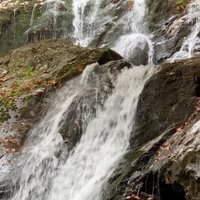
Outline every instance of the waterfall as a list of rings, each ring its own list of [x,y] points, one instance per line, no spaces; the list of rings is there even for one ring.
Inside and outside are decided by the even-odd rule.
[[[185,58],[189,58],[193,56],[196,47],[200,47],[199,31],[200,33],[200,0],[194,0],[189,4],[188,9],[188,23],[194,24],[193,25],[191,31],[191,32],[185,40],[180,50],[174,54],[170,60],[172,62],[176,61],[174,60],[179,60]]]
[[[149,36],[145,28],[145,24],[146,6],[145,0],[136,0],[134,5],[133,10],[128,10],[128,11],[122,18],[120,22],[121,23],[125,24],[123,31],[124,34],[114,43],[113,49],[119,53],[124,57],[130,60],[134,53],[137,55],[136,49],[139,48],[143,50],[145,50],[145,48],[147,48],[148,54],[148,63],[152,63],[153,55],[153,46]]]
[[[74,43],[79,44],[82,46],[88,46],[89,44],[95,36],[95,30],[96,30],[99,23],[98,19],[99,7],[101,3],[101,0],[99,1],[85,0],[81,1],[77,0],[73,0],[73,8],[74,18],[73,22],[74,30],[74,37],[76,41],[77,42]],[[104,21],[102,20],[103,23],[105,23],[106,19]],[[88,9],[89,11],[86,10]]]
[[[80,0],[73,0],[73,6],[74,20],[73,22],[75,43],[83,46],[87,46],[95,40],[101,30],[107,29],[106,34],[110,31],[107,27],[109,24],[113,24],[112,29],[113,35],[116,29],[120,29],[120,35],[112,41],[114,39],[110,38],[111,39],[109,46],[119,53],[124,57],[131,60],[133,54],[137,55],[137,48],[142,49],[142,51],[148,51],[148,60],[151,64],[153,55],[153,46],[149,36],[145,28],[145,24],[146,6],[145,0],[137,0],[133,1],[133,7],[129,8],[126,1],[118,1],[117,3],[113,3],[113,1],[106,2],[106,4],[104,0],[95,1],[89,0],[78,1]],[[113,16],[115,11],[116,7],[122,7],[123,9],[121,17],[117,16]],[[104,4],[103,9],[100,5]],[[107,44],[102,44],[101,47],[105,45]],[[106,42],[107,41],[101,41]]]
[[[117,165],[129,146],[129,140],[130,134],[134,125],[134,118],[137,106],[138,98],[143,88],[145,82],[150,76],[155,69],[141,66],[123,70],[114,83],[115,87],[114,91],[106,101],[103,108],[98,110],[96,116],[88,122],[88,125],[79,143],[69,153],[59,133],[59,130],[63,115],[69,108],[73,100],[82,90],[85,84],[80,81],[80,77],[67,83],[56,96],[46,116],[41,122],[31,133],[23,149],[22,154],[19,159],[19,171],[15,174],[20,174],[20,178],[16,175],[16,191],[12,200],[67,200],[96,200],[101,199],[101,192]],[[87,68],[83,74],[81,81],[87,81],[88,73],[92,73],[91,66],[90,69]]]
[[[13,184],[15,188],[12,200],[95,200],[100,200],[102,196],[102,192],[111,176],[129,147],[129,138],[134,126],[134,120],[139,96],[147,79],[152,75],[154,68],[147,66],[134,67],[130,69],[123,69],[116,79],[111,77],[114,87],[112,92],[102,105],[96,108],[96,114],[92,117],[87,117],[85,112],[81,113],[84,120],[88,120],[84,125],[82,136],[80,140],[72,150],[69,150],[59,132],[63,123],[65,115],[71,108],[71,106],[77,97],[84,89],[87,85],[88,78],[97,64],[88,66],[80,77],[70,81],[61,89],[53,100],[48,112],[42,121],[31,131],[20,155],[16,162],[19,166],[13,176]],[[126,2],[121,0],[116,3],[101,0],[97,1],[89,0],[73,0],[73,8],[74,18],[73,22],[75,43],[83,46],[87,46],[97,37],[98,27],[104,26],[108,24],[114,24],[112,32],[117,27],[122,27],[120,35],[109,44],[114,49],[129,59],[131,58],[136,48],[147,49],[148,53],[148,61],[151,60],[152,45],[148,35],[146,34],[144,21],[145,11],[145,0],[135,0],[135,5],[131,9],[127,6]],[[65,6],[64,1],[46,0],[46,12],[53,14],[55,37],[56,39],[57,20],[60,6]],[[116,20],[116,16],[111,16],[112,10],[121,5],[126,11]]]
[[[67,84],[56,96],[54,100],[55,103],[52,102],[51,108],[47,114],[38,126],[32,131],[31,130],[30,136],[27,140],[24,148],[19,159],[19,172],[16,172],[16,181],[14,178],[14,185],[17,185],[18,178],[17,174],[20,173],[20,178],[19,187],[20,187],[16,194],[14,195],[13,200],[24,200],[31,199],[29,200],[41,199],[45,199],[45,191],[48,189],[50,181],[53,176],[59,161],[56,155],[60,150],[62,146],[63,142],[61,137],[59,133],[59,123],[61,120],[64,113],[78,92],[79,90],[79,82],[77,79],[69,82]]]

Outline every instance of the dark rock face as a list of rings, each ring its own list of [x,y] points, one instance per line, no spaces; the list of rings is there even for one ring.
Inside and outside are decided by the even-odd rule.
[[[196,57],[171,64],[165,64],[161,66],[159,71],[154,74],[146,84],[140,98],[137,112],[136,123],[136,127],[133,132],[131,140],[131,147],[129,151],[125,156],[118,168],[113,175],[104,194],[104,199],[109,200],[132,199],[139,199],[146,200],[150,198],[154,200],[159,199],[178,199],[183,200],[188,199],[195,200],[199,199],[199,190],[200,186],[198,181],[199,177],[197,170],[199,154],[199,142],[197,142],[200,134],[199,127],[200,129],[199,121],[200,117],[199,108],[199,92],[200,58]]]
[[[160,25],[168,19],[173,15],[175,14],[176,8],[176,1],[166,0],[167,1],[157,0],[147,0],[147,5],[149,14],[148,15],[148,21],[149,29],[153,31],[158,29]]]
[[[150,140],[154,138],[168,127],[172,124],[176,123],[179,125],[183,123],[193,112],[196,104],[196,100],[199,95],[198,93],[199,89],[200,63],[199,58],[195,58],[190,60],[185,60],[178,63],[168,64],[162,65],[161,69],[150,79],[146,85],[140,98],[137,110],[136,121],[137,127],[135,131],[136,136],[132,138],[131,144],[134,145],[138,143],[139,145],[143,143],[145,138],[146,141]],[[140,138],[142,134],[143,138]]]

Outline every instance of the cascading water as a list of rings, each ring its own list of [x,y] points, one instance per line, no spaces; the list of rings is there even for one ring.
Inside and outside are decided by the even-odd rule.
[[[16,14],[17,8],[13,10],[13,30],[14,34],[13,37],[14,43],[16,40]]]
[[[99,111],[94,119],[89,123],[85,132],[82,137],[80,142],[76,147],[67,160],[60,167],[58,175],[55,179],[50,195],[50,200],[65,200],[63,199],[78,200],[80,199],[85,200],[94,199],[96,200],[101,199],[101,194],[102,188],[113,172],[119,160],[124,154],[129,145],[129,138],[134,122],[134,116],[136,111],[139,94],[140,94],[146,78],[149,77],[148,68],[143,67],[139,68],[134,68],[130,70],[124,70],[117,80],[113,94],[106,101],[104,109]]]
[[[99,6],[100,8],[101,1],[100,1],[82,0],[84,1],[73,0],[73,8],[74,18],[73,25],[75,30],[74,31],[74,37],[76,41],[76,44],[80,44],[82,46],[88,46],[89,44],[95,36],[95,32],[97,28],[98,25],[100,25],[100,23],[98,20]],[[103,21],[100,22],[107,23],[105,22],[109,19],[105,20],[106,16]],[[112,20],[111,16],[109,20]],[[86,10],[89,9],[89,11]]]
[[[73,99],[79,91],[79,83],[76,79],[67,84],[65,88],[62,89],[55,99],[56,104],[52,104],[52,109],[50,109],[46,116],[40,124],[31,132],[30,136],[27,141],[24,149],[22,152],[22,156],[20,160],[19,166],[20,176],[19,189],[15,195],[14,194],[13,200],[24,200],[28,199],[30,200],[41,199],[45,199],[46,195],[45,191],[48,189],[50,181],[53,176],[59,161],[56,156],[59,151],[61,147],[63,142],[61,137],[58,132],[59,128],[59,124],[65,111],[69,106]],[[14,186],[18,184],[14,182]],[[78,87],[74,87],[75,84]]]
[[[122,18],[120,23],[126,24],[125,25],[122,32],[124,33],[114,44],[113,49],[119,53],[124,57],[130,60],[134,55],[138,56],[137,53],[138,48],[142,50],[143,51],[147,51],[148,53],[148,63],[152,63],[153,53],[153,46],[149,36],[146,32],[145,27],[145,20],[144,20],[146,13],[146,5],[145,0],[136,0],[133,9],[129,10],[128,11]]]
[[[117,28],[117,30],[121,29],[118,36],[113,42],[111,37],[109,46],[119,53],[124,57],[130,60],[133,54],[137,54],[137,48],[142,49],[142,51],[147,51],[148,53],[149,62],[152,62],[153,47],[150,39],[146,32],[145,27],[145,21],[146,7],[145,0],[135,0],[131,8],[130,9],[126,1],[119,1],[116,3],[112,3],[115,1],[105,2],[104,0],[96,1],[88,0],[84,0],[80,2],[79,0],[73,0],[73,6],[74,20],[73,22],[75,43],[82,46],[86,46],[90,45],[97,36],[99,31],[100,33],[102,28],[103,29],[112,24],[113,34]],[[124,10],[120,17],[114,15],[114,10],[120,8],[121,6]],[[106,30],[107,34],[111,30]],[[108,44],[102,44],[101,47],[106,45]],[[104,5],[103,8],[100,6]]]
[[[200,40],[199,36],[200,30],[200,0],[194,0],[189,4],[188,9],[188,23],[194,24],[189,35],[185,40],[180,50],[173,55],[170,59],[171,62],[174,62],[175,60],[179,60],[184,58],[188,58],[192,56],[194,53],[196,47],[200,48]]]
[[[96,116],[88,122],[88,125],[80,141],[74,149],[68,154],[66,146],[62,146],[63,142],[59,132],[60,125],[64,112],[70,108],[70,104],[76,96],[83,88],[83,84],[80,84],[78,79],[71,81],[60,91],[47,115],[37,127],[32,132],[23,150],[19,165],[20,178],[16,182],[16,192],[11,200],[66,200],[64,199],[73,200],[96,200],[101,199],[101,193],[103,188],[116,167],[118,162],[126,151],[129,145],[129,137],[134,125],[134,118],[137,106],[138,98],[146,81],[155,69],[141,66],[130,69],[124,69],[115,82],[115,88],[112,94],[106,101],[103,108],[98,110]],[[92,73],[92,70],[88,70],[83,75],[87,77],[87,73]]]

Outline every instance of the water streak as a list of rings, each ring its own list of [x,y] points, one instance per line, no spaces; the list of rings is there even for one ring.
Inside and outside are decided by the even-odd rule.
[[[71,81],[59,92],[54,100],[57,103],[52,103],[51,108],[44,119],[42,121],[32,132],[31,130],[30,136],[26,142],[25,146],[20,156],[18,164],[19,170],[16,174],[14,181],[14,185],[19,188],[12,198],[14,200],[41,200],[46,200],[46,191],[48,190],[50,182],[56,171],[57,166],[59,161],[57,155],[62,147],[63,141],[59,133],[59,124],[61,120],[64,113],[67,109],[79,90],[79,82],[76,78],[76,80]],[[18,178],[18,173],[21,175]]]
[[[17,9],[16,7],[13,11],[13,33],[14,31],[13,39],[15,43],[16,40],[16,13]]]
[[[34,22],[35,18],[35,12],[38,5],[37,3],[36,3],[33,8],[30,21],[30,25],[28,26],[32,26]]]

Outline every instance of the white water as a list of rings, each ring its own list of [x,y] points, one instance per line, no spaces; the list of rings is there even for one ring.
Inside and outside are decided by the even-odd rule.
[[[153,46],[149,36],[146,31],[145,22],[146,8],[146,4],[145,0],[136,0],[134,6],[132,10],[128,10],[127,12],[120,21],[120,23],[122,23],[125,25],[123,29],[124,34],[116,41],[113,47],[113,49],[119,53],[124,57],[128,59],[130,59],[136,48],[136,47],[140,47],[141,49],[145,49],[145,45],[148,45],[149,51],[149,63],[152,63],[153,53]]]
[[[118,40],[113,48],[113,49],[125,58],[129,60],[131,60],[132,56],[133,58],[135,53],[137,56],[137,47],[143,49],[143,51],[146,47],[146,44],[148,49],[149,47],[148,54],[148,63],[151,64],[153,63],[153,46],[151,40],[145,35],[138,33],[132,33],[134,34],[130,34],[122,36],[121,36],[119,40]]]
[[[35,18],[35,12],[38,5],[39,4],[35,3],[32,11],[30,22],[29,26],[32,26],[34,22]]]
[[[84,46],[88,46],[96,37],[98,33],[98,30],[110,23],[114,23],[113,31],[118,25],[121,29],[121,35],[111,46],[115,51],[121,54],[124,58],[130,59],[131,55],[133,54],[136,47],[144,48],[145,44],[147,44],[149,49],[149,62],[152,62],[153,48],[150,38],[145,29],[145,23],[146,5],[145,0],[134,0],[134,5],[132,9],[129,9],[126,1],[121,1],[117,4],[113,4],[111,0],[102,10],[101,5],[105,0],[94,1],[92,0],[73,0],[73,12],[75,17],[73,22],[75,43]],[[125,12],[121,18],[117,20],[117,22],[114,21],[117,16],[112,16],[112,14],[116,6],[125,7]]]
[[[64,112],[68,109],[70,104],[75,97],[81,90],[82,84],[79,84],[79,79],[69,82],[60,92],[51,107],[47,115],[37,127],[32,132],[23,150],[22,155],[19,160],[20,172],[19,188],[16,192],[12,200],[78,200],[96,200],[101,199],[101,193],[104,186],[107,182],[110,176],[116,167],[118,162],[126,151],[129,145],[129,137],[134,125],[134,118],[137,106],[138,99],[147,78],[152,74],[153,70],[143,66],[130,69],[125,69],[119,76],[115,84],[115,88],[112,95],[106,101],[103,109],[98,110],[96,117],[89,122],[85,132],[82,137],[79,143],[69,155],[67,159],[63,156],[59,157],[57,152],[67,152],[66,147],[62,147],[62,139],[58,132],[59,130],[59,123],[62,119]],[[87,72],[83,74],[86,78],[88,73],[92,73],[92,70],[86,70]]]
[[[56,154],[62,146],[63,140],[58,132],[59,128],[59,123],[61,120],[64,113],[68,107],[79,90],[78,87],[79,85],[77,80],[73,80],[66,85],[60,92],[54,100],[57,103],[52,103],[52,106],[46,116],[42,121],[31,133],[28,139],[22,152],[22,155],[19,159],[19,172],[21,177],[19,182],[20,186],[19,190],[17,192],[12,199],[15,200],[34,200],[45,199],[45,191],[48,189],[50,181],[53,176],[59,161],[56,156]]]
[[[82,46],[88,46],[89,44],[95,36],[95,32],[97,28],[97,24],[99,24],[100,25],[98,20],[99,7],[102,1],[102,0],[97,1],[87,0],[83,0],[81,1],[77,0],[73,0],[73,10],[74,16],[73,25],[75,30],[74,31],[74,37],[76,41],[77,42],[74,43],[79,44]],[[100,22],[104,23],[107,21],[112,20],[112,18],[108,16],[107,16]],[[90,11],[91,12],[87,12],[87,6],[91,6]]]
[[[192,57],[194,53],[195,47],[200,47],[200,39],[198,35],[200,32],[200,0],[194,0],[189,4],[188,9],[188,23],[193,23],[193,26],[189,35],[185,40],[180,50],[181,51],[176,52],[170,59],[171,62],[175,62],[173,61],[178,60],[185,58],[189,58]]]

